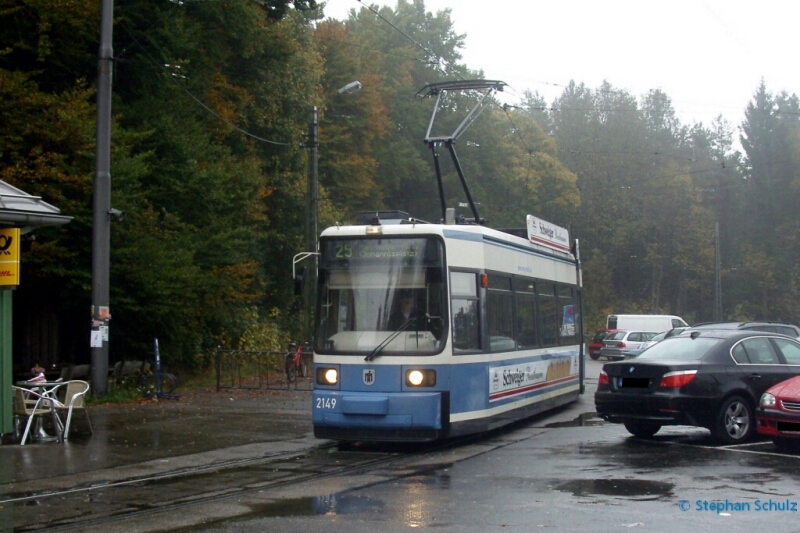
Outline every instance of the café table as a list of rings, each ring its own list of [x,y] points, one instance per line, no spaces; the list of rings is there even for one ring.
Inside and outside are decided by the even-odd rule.
[[[63,381],[17,381],[16,386],[27,390],[36,402],[34,409],[49,409],[53,418],[53,424],[58,434],[54,435],[49,434],[44,428],[41,415],[36,417],[35,424],[31,437],[33,440],[41,442],[61,441],[60,435],[63,425],[54,408],[58,401],[55,393],[57,388],[65,384]]]

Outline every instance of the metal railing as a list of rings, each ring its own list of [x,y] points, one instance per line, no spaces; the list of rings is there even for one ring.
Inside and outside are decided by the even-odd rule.
[[[217,392],[221,389],[292,390],[313,390],[312,369],[312,352],[301,352],[301,359],[306,370],[305,375],[297,375],[291,381],[286,370],[287,352],[250,350],[229,350],[218,348],[216,355],[216,384]]]

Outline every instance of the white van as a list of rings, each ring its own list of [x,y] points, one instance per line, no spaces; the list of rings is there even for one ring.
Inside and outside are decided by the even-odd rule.
[[[661,332],[680,327],[688,327],[688,325],[682,318],[672,315],[608,315],[606,329],[613,330],[624,330],[628,331],[632,330]]]

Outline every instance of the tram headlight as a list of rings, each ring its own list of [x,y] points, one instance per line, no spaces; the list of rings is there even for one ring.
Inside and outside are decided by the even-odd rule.
[[[436,385],[436,372],[432,369],[410,369],[405,371],[405,385],[411,387],[430,387]]]
[[[322,367],[316,369],[316,380],[317,384],[329,386],[338,384],[338,373],[337,369],[333,368],[326,368]]]

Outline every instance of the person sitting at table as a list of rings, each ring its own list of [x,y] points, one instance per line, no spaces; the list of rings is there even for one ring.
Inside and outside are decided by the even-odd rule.
[[[45,369],[38,364],[38,361],[30,371],[32,376],[26,381],[33,382],[46,381],[45,373]]]

